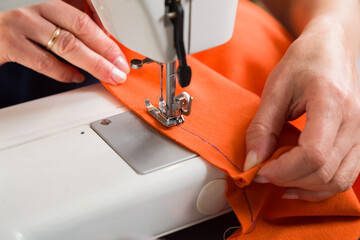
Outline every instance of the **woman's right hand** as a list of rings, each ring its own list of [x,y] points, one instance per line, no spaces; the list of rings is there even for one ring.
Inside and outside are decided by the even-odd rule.
[[[54,55],[61,57],[70,63],[88,72],[97,78],[107,83],[115,85],[124,83],[130,70],[124,54],[115,42],[109,38],[95,22],[84,13],[72,6],[60,0],[58,0],[12,11],[0,13],[0,65],[9,62],[16,62],[54,79],[61,82],[73,82],[78,83],[84,81],[84,76],[74,67],[57,59]],[[39,45],[46,47],[52,35],[57,27],[62,28],[52,47],[50,52],[43,49]]]

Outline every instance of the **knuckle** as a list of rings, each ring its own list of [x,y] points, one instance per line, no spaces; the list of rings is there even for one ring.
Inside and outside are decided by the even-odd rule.
[[[22,19],[24,16],[23,12],[21,11],[23,10],[18,9],[16,10],[14,10],[7,13],[8,18],[13,19]]]
[[[89,26],[91,22],[91,20],[89,16],[83,13],[79,14],[74,17],[74,26],[75,34],[80,35],[84,35],[88,34],[89,30]]]
[[[50,71],[54,63],[54,62],[49,56],[45,55],[40,55],[42,56],[37,57],[34,62],[35,66],[34,65],[35,70],[42,72],[45,72]]]
[[[2,14],[1,20],[0,22],[5,25],[7,25],[10,27],[21,28],[25,27],[24,23],[31,24],[36,24],[38,19],[34,18],[34,14],[28,9],[30,8],[21,8],[23,9],[18,9]]]
[[[253,121],[247,130],[246,135],[247,140],[259,139],[260,138],[264,137],[264,135],[269,135],[277,139],[277,135],[266,126],[263,124],[259,122],[254,122]]]
[[[319,181],[320,184],[324,185],[329,183],[332,179],[333,175],[327,168],[323,167],[317,172],[317,173]]]
[[[95,60],[94,65],[94,72],[99,73],[105,77],[105,78],[109,78],[111,74],[109,69],[108,71],[106,67],[106,63],[105,59],[101,58],[97,58],[99,59]]]
[[[348,93],[341,85],[337,84],[337,82],[334,78],[334,80],[331,80],[326,90],[331,94],[335,101],[336,102],[345,99]]]
[[[105,58],[107,56],[112,56],[116,57],[119,56],[120,52],[120,49],[119,48],[115,43],[111,42],[111,44],[107,44],[105,50],[104,49],[104,54]]]
[[[57,41],[58,45],[58,50],[61,56],[62,55],[66,55],[77,50],[80,46],[80,42],[78,41],[74,35],[69,32],[65,31],[62,31]]]
[[[0,26],[0,32],[5,32],[3,33],[7,32],[9,34],[0,34],[0,44],[2,47],[2,49],[8,49],[6,48],[12,46],[12,35],[13,35],[11,31],[9,32],[7,28],[3,26]]]
[[[27,40],[24,36],[19,36],[19,34],[13,30],[14,29],[4,27],[4,28],[0,26],[0,33],[2,32],[6,32],[6,34],[0,34],[0,49],[2,49],[1,53],[0,54],[0,65],[6,62],[20,62],[21,60],[21,56],[18,56],[17,51],[21,46],[23,42]]]
[[[311,169],[318,169],[322,167],[326,164],[328,155],[325,150],[320,147],[317,147],[311,146],[309,147],[305,147],[304,149],[305,157],[305,161]]]
[[[15,10],[10,12],[1,14],[3,15],[0,20],[0,33],[7,33],[5,34],[0,34],[0,44],[3,46],[10,47],[14,45],[14,40],[16,43],[16,41],[19,37],[19,32],[22,36],[24,34],[18,30],[22,30],[17,26],[13,24],[15,24],[15,20],[20,21],[18,20],[23,21],[23,15],[21,11],[19,10]]]
[[[355,122],[354,120],[360,119],[360,100],[358,96],[356,95],[355,95],[345,101],[343,109],[343,113],[344,117],[346,120],[350,120],[351,122]],[[357,123],[360,123],[360,121],[357,121]]]

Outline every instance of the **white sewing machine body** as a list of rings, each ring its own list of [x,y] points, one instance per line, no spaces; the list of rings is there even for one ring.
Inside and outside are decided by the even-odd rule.
[[[226,185],[224,173],[214,167],[199,157],[194,156],[145,170],[139,174],[136,167],[127,164],[127,159],[115,145],[119,145],[118,138],[124,141],[134,136],[117,131],[108,139],[95,129],[101,127],[101,119],[107,124],[108,118],[115,115],[126,116],[127,109],[105,90],[99,83],[92,86],[25,103],[0,110],[0,239],[13,240],[97,240],[142,239],[148,237],[159,237],[216,216],[230,210],[224,195]],[[166,12],[165,0],[92,0],[106,28],[121,42],[131,49],[156,61],[167,64],[167,111],[170,121],[173,113],[171,108],[178,96],[174,96],[175,92],[175,60],[179,55],[179,50],[174,48],[175,41],[184,47],[182,56],[193,53],[222,44],[231,38],[236,10],[237,0],[182,0],[183,18],[179,12]],[[0,1],[0,11],[42,2],[46,0]],[[157,155],[152,157],[145,155],[139,163],[157,162]],[[175,28],[182,29],[183,43],[173,34]],[[184,24],[180,27],[173,22],[173,29],[167,22],[166,17]],[[165,147],[154,144],[146,149],[157,151]],[[154,135],[141,129],[139,135]],[[174,5],[179,5],[180,1],[168,0]],[[166,145],[173,144],[170,140],[165,139]]]
[[[165,16],[166,8],[164,0],[92,0],[95,8],[105,28],[119,41],[124,45],[132,50],[141,54],[153,60],[164,63],[177,59],[176,52],[174,47],[173,32],[172,24],[168,22]],[[182,0],[181,3],[184,10],[184,42],[186,55],[212,48],[227,42],[232,36],[236,14],[237,0]]]
[[[229,211],[224,195],[225,186],[224,173],[197,157],[144,175],[138,174],[123,161],[89,126],[90,122],[128,111],[99,84],[91,86],[14,106],[0,110],[0,239],[28,240],[63,239],[71,240],[126,239],[154,236],[161,236]]]

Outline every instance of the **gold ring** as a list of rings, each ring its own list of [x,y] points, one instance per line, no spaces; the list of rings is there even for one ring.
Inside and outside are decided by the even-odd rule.
[[[53,33],[52,34],[50,39],[47,44],[46,49],[49,50],[52,48],[56,40],[60,33],[61,29],[60,27],[57,27]]]

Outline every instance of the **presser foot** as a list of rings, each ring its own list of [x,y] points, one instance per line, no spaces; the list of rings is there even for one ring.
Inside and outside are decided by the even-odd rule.
[[[166,113],[162,112],[160,109],[153,106],[147,98],[145,101],[145,103],[146,107],[149,113],[162,124],[167,127],[170,127],[175,126],[181,124],[185,121],[182,115],[175,117],[168,117]]]
[[[182,92],[182,93],[175,97],[172,106],[171,111],[166,107],[166,103],[162,100],[159,101],[159,108],[154,107],[147,98],[145,101],[145,104],[147,109],[150,114],[162,124],[167,127],[170,127],[175,126],[181,124],[185,122],[183,115],[187,115],[187,117],[190,113],[191,107],[191,103],[193,99],[188,93],[184,92]],[[171,115],[166,113],[169,112],[171,113]]]
[[[191,104],[193,99],[187,92],[183,92],[176,96],[175,97],[176,81],[176,69],[175,60],[166,64],[167,73],[166,78],[166,102],[164,101],[163,94],[163,64],[158,62],[159,67],[160,87],[160,94],[158,107],[153,106],[148,99],[145,100],[145,104],[147,109],[150,114],[162,124],[167,127],[175,126],[181,124],[185,122],[183,115],[190,116]],[[131,67],[135,69],[139,69],[145,64],[151,63],[155,61],[148,58],[142,59],[144,60],[136,59],[131,60]],[[191,70],[190,75],[191,77]]]

